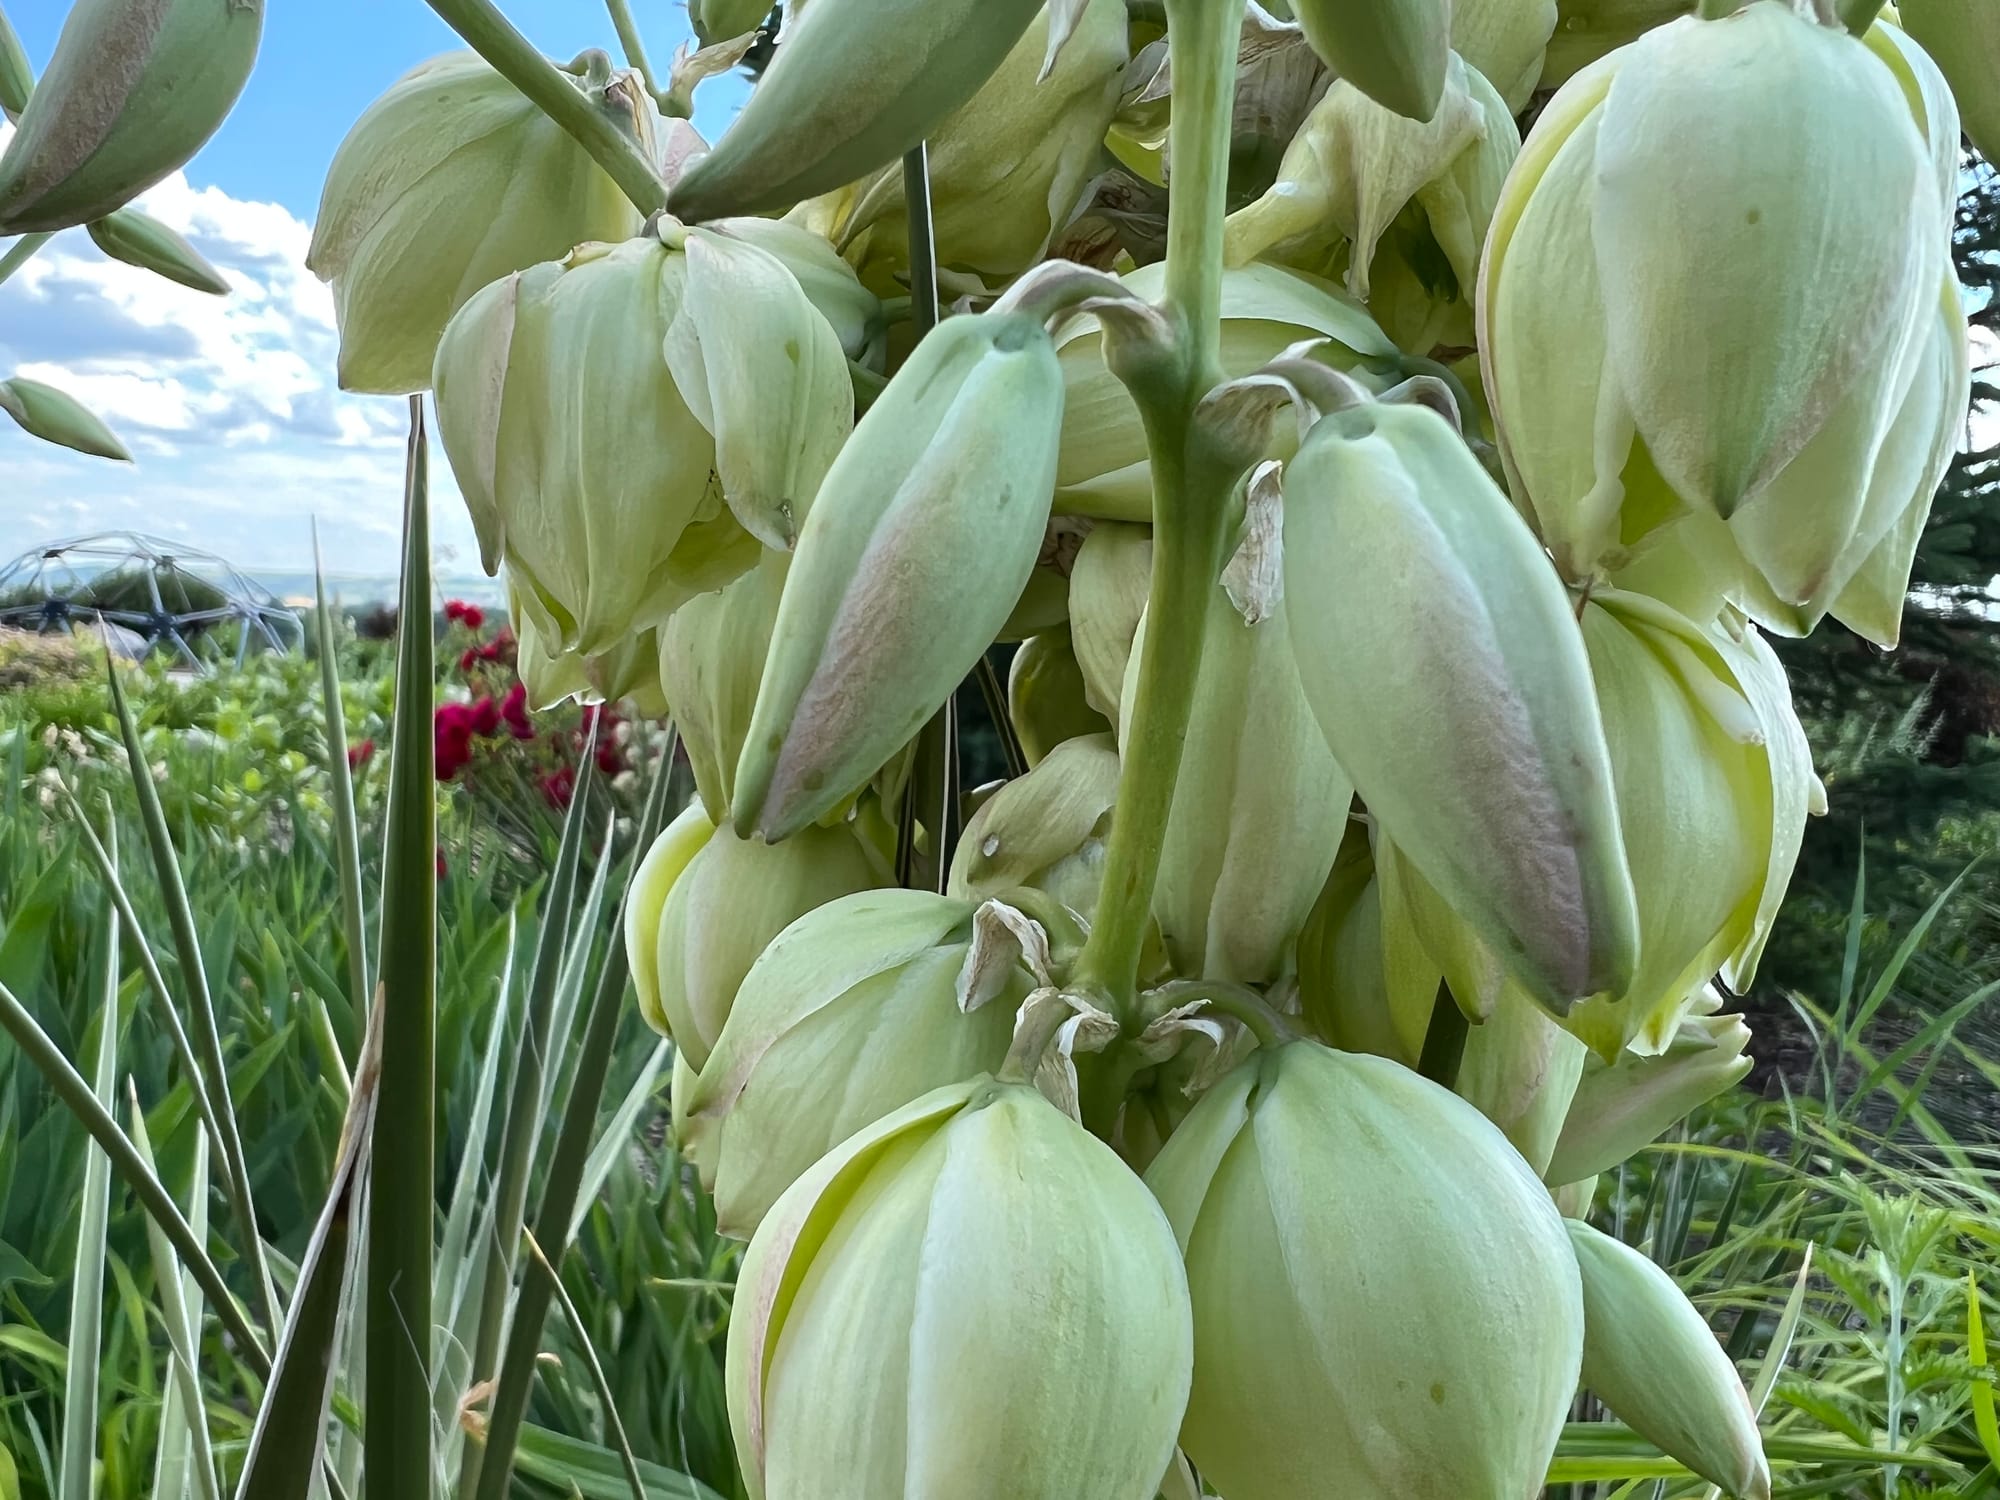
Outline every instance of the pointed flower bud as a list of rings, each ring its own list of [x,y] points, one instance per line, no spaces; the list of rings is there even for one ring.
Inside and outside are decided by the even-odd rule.
[[[1557,90],[1571,78],[1612,51],[1631,43],[1645,32],[1696,10],[1696,0],[1558,0],[1556,27],[1549,40],[1537,89],[1545,93]]]
[[[1467,1103],[1396,1063],[1299,1042],[1258,1053],[1202,1097],[1145,1174],[1182,1243],[1195,1317],[1195,1375],[1181,1444],[1204,1478],[1232,1500],[1284,1500],[1322,1492],[1331,1474],[1351,1500],[1406,1500],[1413,1496],[1515,1500],[1539,1489],[1575,1389],[1585,1328],[1575,1259],[1548,1193],[1495,1128]]]
[[[1152,477],[1144,429],[1129,390],[1105,363],[1104,336],[1096,318],[1077,318],[1062,328],[1058,346],[1066,390],[1057,507],[1065,512],[1119,520],[1151,521]],[[1369,360],[1395,359],[1397,347],[1354,301],[1320,279],[1279,266],[1255,264],[1225,270],[1222,283],[1220,361],[1225,377],[1250,375],[1302,339],[1330,339],[1317,357],[1343,372]],[[1164,294],[1164,267],[1150,264],[1121,278],[1137,297],[1153,302]],[[1292,450],[1288,426],[1281,424],[1272,457],[1287,457]]]
[[[874,1500],[897,1494],[962,1500],[1153,1500],[1171,1460],[1193,1360],[1186,1279],[1161,1210],[1112,1151],[1029,1087],[983,1078],[933,1092],[840,1145],[785,1195],[752,1243],[742,1267],[728,1336],[727,1385],[731,1424],[750,1493],[759,1500]]]
[[[655,1031],[674,1038],[677,1018],[669,1016],[662,1003],[659,975],[659,936],[666,903],[688,867],[717,831],[699,803],[691,803],[661,831],[636,868],[622,917],[624,940],[635,992],[642,1016]],[[698,1032],[679,1017],[683,1037],[677,1042],[683,1056],[690,1041],[703,1045]]]
[[[1538,1176],[1548,1167],[1589,1050],[1564,1030],[1516,985],[1502,985],[1491,1016],[1468,1031],[1453,1088],[1499,1128]]]
[[[791,555],[767,550],[754,567],[719,591],[699,595],[679,607],[660,629],[659,677],[701,797],[712,819],[727,819],[733,791],[736,766],[746,739]]]
[[[1284,539],[1287,594],[1300,680],[1329,745],[1384,831],[1442,897],[1545,1004],[1561,1011],[1581,997],[1628,983],[1637,958],[1638,926],[1601,718],[1568,594],[1527,527],[1447,422],[1426,407],[1371,404],[1324,418],[1287,470]]]
[[[1814,784],[1809,749],[1790,704],[1781,666],[1752,630],[1739,639],[1705,634],[1664,606],[1639,596],[1604,590],[1585,607],[1581,624],[1601,710],[1639,918],[1639,964],[1630,982],[1575,1008],[1564,1024],[1608,1059],[1634,1037],[1645,1051],[1659,1051],[1670,1043],[1689,999],[1721,968],[1737,991],[1746,990],[1797,856]]]
[[[1083,680],[1085,703],[1116,726],[1129,659],[1150,591],[1152,544],[1150,527],[1116,522],[1098,522],[1085,537],[1072,567],[1070,594],[1071,642]]]
[[[925,338],[862,419],[834,462],[800,539],[783,591],[750,733],[736,771],[733,805],[736,826],[779,840],[849,797],[919,730],[979,659],[1008,616],[1035,566],[1048,520],[1063,402],[1062,376],[1045,329],[1028,317],[989,314],[948,319]]]
[[[1934,59],[1949,81],[1966,134],[1987,161],[2000,160],[2000,78],[1992,64],[2000,54],[2000,12],[1978,0],[1901,0],[1897,8],[1903,28]]]
[[[769,943],[793,921],[839,897],[885,884],[888,872],[849,827],[809,828],[775,846],[741,838],[722,824],[688,861],[660,904],[654,938],[655,971],[648,977],[634,968],[634,983],[649,1014],[656,1010],[692,1068],[703,1069],[746,975]],[[682,834],[672,826],[660,836],[663,843],[679,844]]]
[[[0,236],[65,228],[107,216],[185,164],[221,125],[247,80],[259,46],[264,10],[263,0],[77,0],[70,8],[48,68],[30,96],[0,162]]]
[[[1078,205],[1086,179],[1096,171],[1105,135],[1117,105],[1128,54],[1128,20],[1121,0],[1083,0],[1076,28],[1047,78],[1041,77],[1054,8],[1044,8],[978,93],[939,125],[926,142],[938,263],[990,277],[1013,276],[1037,262]],[[901,164],[894,162],[860,186],[839,236],[871,285],[907,273],[908,239]]]
[[[1453,50],[1472,68],[1493,82],[1511,115],[1526,109],[1543,71],[1545,51],[1557,26],[1558,0],[1453,0],[1450,33]]]
[[[1229,216],[1224,249],[1231,264],[1243,265],[1266,255],[1311,268],[1327,263],[1336,247],[1345,255],[1347,289],[1373,306],[1370,280],[1379,255],[1403,255],[1407,209],[1414,203],[1454,279],[1449,299],[1460,304],[1467,332],[1480,248],[1509,167],[1519,150],[1519,137],[1507,105],[1487,79],[1453,53],[1440,106],[1427,122],[1413,121],[1376,103],[1346,81],[1335,81],[1308,117],[1280,164],[1276,182],[1262,197]]]
[[[1415,1068],[1432,1018],[1441,972],[1392,900],[1385,904],[1382,879],[1372,857],[1368,822],[1350,820],[1330,875],[1298,941],[1297,972],[1302,1014],[1319,1038],[1342,1051],[1371,1053]]]
[[[1329,871],[1347,821],[1354,785],[1328,748],[1302,688],[1283,596],[1270,604],[1268,617],[1248,624],[1220,585],[1208,591],[1209,621],[1151,907],[1177,974],[1258,984],[1279,978]],[[1131,725],[1146,629],[1143,620],[1128,663],[1120,724]]]
[[[155,273],[191,289],[225,296],[231,288],[218,271],[175,230],[137,209],[126,207],[85,226],[92,240],[108,257]]]
[[[1506,185],[1482,269],[1479,347],[1513,488],[1535,514],[1558,562],[1572,579],[1619,568],[1664,528],[1724,522],[1743,577],[1717,577],[1726,594],[1768,623],[1802,630],[1826,612],[1917,491],[1931,492],[1918,457],[1946,418],[1934,340],[1953,193],[1930,137],[1945,125],[1912,102],[1931,94],[1913,76],[1931,65],[1896,59],[1777,0],[1758,0],[1725,20],[1680,19],[1647,34],[1572,80],[1544,112]],[[1822,246],[1812,276],[1786,274],[1799,246]],[[1904,423],[1923,436],[1907,448],[1891,432]]]
[[[687,1104],[688,1140],[703,1143],[722,1233],[748,1237],[781,1194],[821,1156],[850,1135],[931,1090],[1000,1066],[1011,1039],[1014,1013],[1038,980],[1018,963],[1004,964],[975,992],[960,993],[960,979],[974,945],[974,905],[921,891],[890,889],[848,895],[806,913],[770,942],[746,975]]]
[[[1611,1064],[1594,1055],[1586,1060],[1545,1174],[1552,1186],[1581,1180],[1611,1170],[1654,1141],[1701,1104],[1727,1091],[1749,1073],[1753,1063],[1745,1051],[1752,1034],[1741,1015],[1690,1016],[1681,1022],[1665,1050],[1650,1057],[1623,1051]]]
[[[775,58],[714,151],[693,166],[669,195],[670,210],[690,222],[726,216],[781,212],[809,197],[843,186],[895,160],[976,94],[1040,10],[1039,0],[898,0],[815,0],[787,28]]]
[[[1314,50],[1340,78],[1347,79],[1384,107],[1415,120],[1429,120],[1438,108],[1451,51],[1451,0],[1294,0],[1292,9]]]
[[[1033,636],[1022,643],[1010,663],[1008,683],[1009,712],[1030,768],[1038,764],[1063,743],[1078,737],[1103,733],[1110,728],[1107,718],[1090,705],[1085,679],[1066,624]]]
[[[21,428],[37,438],[95,456],[130,462],[133,457],[110,428],[85,406],[61,390],[38,381],[19,376],[0,382],[0,411],[6,412]]]
[[[584,241],[624,241],[640,229],[640,213],[572,137],[474,53],[449,53],[417,65],[367,108],[342,141],[329,168],[306,264],[332,285],[340,333],[339,382],[345,390],[414,392],[430,386],[435,352],[446,323],[479,289],[538,263],[558,261]],[[566,71],[581,93],[655,155],[660,128],[657,112],[634,74],[614,71],[603,52],[585,52]]]
[[[770,17],[774,5],[765,0],[692,0],[688,7],[689,17],[697,36],[704,45],[712,45],[732,39],[756,30],[765,24]]]
[[[949,894],[970,901],[1005,896],[1013,888],[1028,886],[1043,890],[1086,919],[1093,913],[1117,791],[1120,763],[1112,736],[1101,733],[1064,741],[1026,775],[1003,784],[967,821],[950,872]]]
[[[1564,1220],[1581,1270],[1584,1305],[1583,1382],[1622,1422],[1737,1500],[1770,1500],[1771,1478],[1754,1412],[1739,1375],[1696,1308],[1666,1272],[1641,1252],[1576,1220]]]
[[[489,573],[504,561],[546,649],[593,655],[661,621],[685,598],[723,584],[756,562],[759,536],[786,530],[803,513],[851,419],[851,388],[834,331],[773,257],[729,236],[725,229],[640,237],[615,246],[590,245],[482,288],[451,321],[439,346],[435,374],[440,434],[470,511]]]

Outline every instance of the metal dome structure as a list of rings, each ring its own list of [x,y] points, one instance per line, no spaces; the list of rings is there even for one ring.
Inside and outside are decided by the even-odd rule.
[[[224,559],[200,549],[135,532],[110,532],[57,542],[32,549],[0,568],[0,625],[40,633],[66,632],[83,622],[99,622],[138,644],[139,651],[169,649],[198,670],[205,669],[215,652],[197,652],[194,642],[208,636],[228,645],[227,627],[236,626],[233,657],[239,666],[252,649],[295,650],[303,644],[304,626],[295,612]]]

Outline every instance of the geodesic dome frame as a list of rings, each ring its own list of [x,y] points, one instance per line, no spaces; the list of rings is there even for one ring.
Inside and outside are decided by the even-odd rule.
[[[301,648],[305,632],[299,616],[270,592],[214,553],[136,532],[111,532],[70,539],[34,548],[0,568],[0,625],[40,633],[66,632],[80,622],[99,621],[138,638],[150,649],[170,649],[199,671],[207,662],[192,646],[193,639],[235,623],[238,630],[234,658],[239,666],[254,646],[281,652]]]

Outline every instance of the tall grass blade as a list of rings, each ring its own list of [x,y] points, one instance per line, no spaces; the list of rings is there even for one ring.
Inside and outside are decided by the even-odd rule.
[[[435,764],[432,715],[435,674],[428,510],[427,440],[421,396],[411,398],[406,483],[403,571],[390,763],[376,1007],[381,1011],[381,1062],[371,1138],[367,1159],[369,1273],[364,1290],[367,1349],[363,1462],[370,1492],[377,1497],[418,1500],[433,1493],[429,1359],[434,1248],[436,895]]]
[[[351,1003],[357,1007],[370,1005],[365,905],[363,896],[359,833],[339,672],[337,641],[327,600],[316,520],[313,529],[317,642],[325,727],[324,732],[328,774],[332,797],[332,812]]]
[[[486,1183],[487,1143],[497,1085],[521,1008],[513,981],[519,934],[518,909],[508,910],[506,948],[497,987],[497,1002],[478,1066],[473,1105],[465,1137],[465,1149],[453,1187],[438,1255],[434,1297],[439,1305],[440,1337],[433,1387],[434,1418],[443,1444],[442,1460],[447,1476],[461,1470],[464,1432],[457,1418],[462,1393],[468,1389],[479,1305],[472,1293],[483,1285],[491,1238],[492,1200],[480,1191]]]
[[[1857,1040],[1890,997],[1907,964],[1922,946],[1932,926],[1951,901],[1975,866],[1969,864],[1934,900],[1901,941],[1854,1016],[1847,1032]]]
[[[554,1263],[566,1255],[585,1165],[589,1157],[629,973],[625,945],[613,940],[603,962],[591,1000],[572,1087],[563,1115],[532,1231]],[[502,1500],[509,1492],[517,1441],[531,1391],[541,1334],[553,1294],[553,1278],[530,1266],[517,1295],[506,1348],[492,1402],[476,1494],[478,1500]],[[640,823],[636,849],[647,850],[662,824],[676,741],[670,732]],[[624,898],[630,900],[630,874]]]
[[[1747,1389],[1753,1411],[1760,1419],[1787,1361],[1805,1310],[1805,1298],[1814,1257],[1814,1246],[1808,1242],[1795,1278],[1792,1291],[1781,1314],[1757,1371]],[[1699,1500],[1721,1500],[1719,1486],[1708,1485]]]
[[[220,1500],[199,1369],[199,1295],[159,1226],[148,1220],[147,1231],[161,1318],[168,1337],[170,1378],[163,1402],[154,1494],[156,1500],[175,1495],[198,1495],[203,1500]],[[197,1135],[191,1207],[198,1233],[206,1224],[207,1142]],[[149,1168],[157,1169],[136,1087],[128,1086],[128,1102],[134,1146]]]
[[[125,693],[115,658],[107,652],[107,670],[113,704],[128,757],[132,782],[192,1011],[194,1041],[220,1138],[225,1181],[238,1227],[241,1249],[258,1289],[267,1326],[276,1329],[283,1321],[258,1226],[217,1019],[192,907],[135,719]]]
[[[337,1356],[351,1237],[363,1179],[363,1159],[371,1147],[378,1100],[385,996],[375,1007],[353,1085],[333,1180],[296,1278],[289,1316],[276,1350],[273,1373],[257,1413],[235,1500],[308,1500],[325,1456],[328,1408]]]
[[[164,1019],[192,1099],[209,1137],[211,1150],[222,1151],[222,1132],[204,1081],[204,1075],[158,963],[134,911],[114,860],[75,798],[65,786],[64,797],[90,857],[125,930],[129,931],[148,985],[159,1001],[159,1014]]]
[[[602,1189],[620,1154],[629,1148],[639,1114],[655,1093],[660,1080],[672,1063],[672,1043],[663,1040],[657,1044],[617,1108],[607,1120],[586,1162],[580,1189],[568,1228],[568,1238],[573,1241],[591,1204]]]
[[[566,1040],[574,1034],[577,1014],[603,927],[610,877],[615,861],[607,857],[597,861],[586,895],[569,930],[560,977],[555,992],[549,1035]],[[551,1117],[556,1099],[564,1096],[572,1080],[563,1074],[565,1062],[573,1066],[574,1059],[560,1044],[554,1048],[549,1061],[554,1065],[544,1072],[537,1117],[543,1121]],[[607,815],[599,848],[609,853],[615,841],[617,815],[615,811]]]
[[[109,1157],[96,1146],[86,1146],[78,1236],[72,1276],[59,1500],[93,1500],[98,1426],[98,1401],[107,1234],[110,1202],[111,1170]],[[99,1035],[92,1096],[107,1110],[115,1097],[119,1024],[119,939],[116,912],[108,910],[103,928],[104,954],[98,1021]]]
[[[513,1056],[490,1221],[484,1240],[484,1266],[479,1318],[469,1380],[474,1387],[491,1379],[505,1333],[508,1304],[536,1149],[546,1122],[544,1088],[553,1036],[552,1025],[563,954],[572,917],[590,791],[594,783],[594,733],[581,758],[582,773],[565,818],[556,866],[550,880],[518,1039]],[[472,1494],[481,1460],[476,1447],[468,1451],[460,1475],[461,1494]]]
[[[1975,1427],[1981,1446],[1995,1469],[2000,1471],[2000,1418],[1996,1418],[1995,1371],[1988,1358],[1984,1334],[1980,1291],[1976,1271],[1968,1269],[1967,1274],[1967,1354],[1974,1371],[1970,1384],[1970,1400],[1974,1413]]]
[[[557,1273],[531,1234],[526,1236],[525,1247],[536,1269],[550,1284],[553,1294],[578,1347],[603,1409],[605,1423],[630,1484],[634,1500],[647,1500],[646,1486],[637,1466],[615,1399],[584,1322]]]
[[[558,1493],[593,1500],[629,1500],[629,1483],[617,1458],[593,1444],[530,1425],[522,1430],[519,1452],[521,1472]],[[637,1462],[648,1500],[723,1500],[715,1491],[686,1475],[643,1460]]]
[[[257,1376],[269,1375],[272,1361],[259,1337],[178,1205],[82,1077],[12,991],[0,983],[0,1023],[63,1104],[111,1159],[111,1166],[166,1235],[183,1264],[196,1275],[222,1323],[239,1346],[236,1354]]]

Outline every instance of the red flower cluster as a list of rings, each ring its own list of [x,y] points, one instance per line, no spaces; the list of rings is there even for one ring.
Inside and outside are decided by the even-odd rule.
[[[574,796],[575,788],[575,775],[573,766],[565,764],[541,776],[538,783],[543,796],[553,808],[559,811],[567,810]]]
[[[503,628],[491,641],[467,647],[460,655],[458,665],[461,674],[469,674],[482,664],[512,664],[516,642],[511,632]],[[466,605],[476,615],[478,610]]]
[[[532,740],[536,732],[529,719],[524,685],[518,681],[511,686],[501,704],[500,712],[502,721],[514,738],[521,740]]]
[[[347,760],[350,772],[355,771],[366,765],[372,758],[376,749],[375,741],[370,737],[348,747]]]
[[[448,703],[437,707],[434,717],[435,774],[439,781],[451,780],[471,761],[474,736],[492,738],[500,732],[503,715],[501,705],[488,695],[468,704]]]
[[[615,731],[622,719],[610,705],[589,705],[584,708],[581,724],[574,736],[574,744],[579,754],[588,742],[592,729],[596,727],[598,738],[594,757],[598,769],[604,776],[615,776],[625,769],[624,757],[616,741]]]
[[[458,600],[449,600],[444,607],[444,613],[447,620],[461,623],[469,630],[476,632],[483,627],[485,617],[482,608],[469,602]]]

